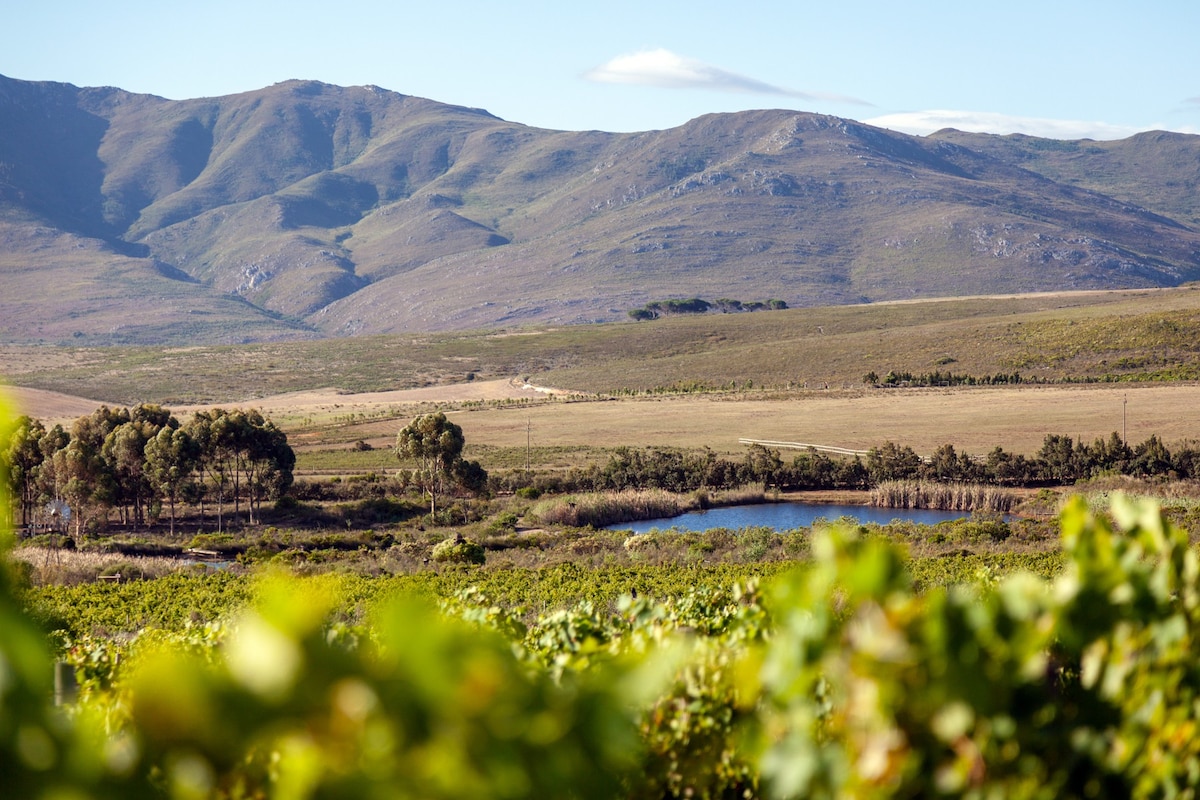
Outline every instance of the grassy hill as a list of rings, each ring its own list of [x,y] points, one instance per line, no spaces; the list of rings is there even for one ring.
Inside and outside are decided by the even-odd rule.
[[[753,313],[682,316],[638,323],[515,328],[501,331],[452,332],[221,346],[88,348],[0,346],[0,371],[11,383],[119,403],[245,403],[272,394],[333,386],[347,392],[380,391],[492,378],[527,377],[534,383],[608,394],[731,387],[784,388],[860,387],[867,372],[951,373],[974,376],[1018,372],[1027,379],[1049,381],[1200,380],[1200,291],[1193,287],[1164,290],[965,298],[860,306],[838,306]]]
[[[1168,286],[1200,278],[1200,248],[1194,187],[1200,137],[1148,134],[1117,144],[955,134],[911,137],[832,117],[781,110],[703,116],[675,129],[633,134],[547,131],[384,89],[292,81],[240,95],[186,101],[0,78],[0,342],[202,344],[618,320],[649,301],[673,297],[780,298],[795,307],[972,294]]]

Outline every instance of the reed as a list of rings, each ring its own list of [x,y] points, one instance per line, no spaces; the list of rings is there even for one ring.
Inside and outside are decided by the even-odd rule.
[[[132,556],[116,553],[109,553],[85,550],[52,549],[34,546],[16,548],[9,553],[11,558],[28,564],[29,576],[34,585],[58,584],[69,585],[97,581],[102,575],[123,580],[161,577],[174,572],[197,569],[196,563],[187,559],[156,556]]]
[[[766,502],[765,487],[761,484],[749,484],[745,486],[710,492],[709,507],[741,505],[760,503]]]
[[[869,504],[875,507],[956,511],[1009,513],[1017,503],[1016,494],[997,487],[981,484],[959,483],[941,483],[926,481],[885,481],[871,491]]]
[[[698,500],[691,496],[674,494],[664,490],[648,489],[569,495],[539,503],[530,512],[545,524],[555,524],[579,527],[588,526],[599,527],[624,522],[674,516],[699,506]]]
[[[676,516],[688,511],[719,506],[764,502],[764,490],[760,484],[729,490],[701,490],[688,494],[678,494],[659,489],[632,489],[604,492],[573,494],[544,500],[530,509],[530,514],[544,524],[578,527],[592,526],[598,528],[619,523]]]

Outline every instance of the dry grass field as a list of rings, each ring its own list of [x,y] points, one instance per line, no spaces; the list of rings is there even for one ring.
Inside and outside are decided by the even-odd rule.
[[[511,448],[525,447],[527,439],[536,447],[672,446],[711,449],[719,453],[743,453],[739,438],[769,439],[864,449],[890,441],[905,444],[924,454],[947,442],[961,452],[983,454],[998,445],[1011,452],[1036,453],[1047,434],[1063,434],[1087,441],[1122,430],[1125,411],[1127,439],[1135,444],[1155,433],[1168,442],[1200,438],[1200,384],[1127,387],[996,387],[961,389],[864,390],[730,396],[673,396],[594,402],[560,402],[525,408],[490,408],[454,415],[470,443]]]
[[[447,410],[464,429],[470,455],[489,467],[523,462],[527,446],[544,466],[581,463],[616,445],[709,448],[722,455],[745,452],[740,437],[866,449],[892,440],[926,453],[947,442],[962,452],[982,454],[996,447],[1032,455],[1049,433],[1088,441],[1122,430],[1133,445],[1155,434],[1171,445],[1200,435],[1200,290],[1185,287],[1169,290],[980,298],[665,319],[646,324],[625,324],[418,337],[381,337],[224,348],[36,348],[0,345],[0,372],[17,385],[6,388],[20,412],[51,422],[68,422],[101,404],[162,403],[181,416],[201,407],[256,407],[275,420],[302,454],[349,449],[360,440],[385,449],[411,416],[435,409]],[[895,369],[919,373],[936,369],[975,376],[1015,372],[1049,384],[887,389],[864,387],[862,374]],[[389,463],[385,452],[348,459],[340,469],[378,468]],[[639,394],[688,387],[715,391]],[[313,468],[335,468],[336,456]],[[532,388],[525,379],[563,392]]]
[[[924,454],[947,442],[962,452],[983,454],[998,445],[1012,452],[1035,453],[1048,433],[1063,434],[1087,441],[1124,430],[1134,444],[1155,433],[1169,443],[1200,438],[1200,384],[983,387],[940,389],[871,389],[652,396],[596,400],[581,396],[557,395],[567,399],[547,400],[548,395],[513,381],[496,380],[391,392],[343,394],[330,390],[292,393],[264,398],[254,405],[279,422],[299,448],[340,447],[361,439],[379,447],[389,447],[407,418],[433,408],[445,408],[462,427],[470,446],[519,450],[527,447],[585,451],[626,445],[707,448],[724,455],[744,452],[739,438],[757,438],[865,449],[890,441],[905,444]],[[95,409],[97,402],[44,391],[8,388],[20,411],[48,420],[65,422]],[[176,407],[176,414],[188,414],[198,407]]]

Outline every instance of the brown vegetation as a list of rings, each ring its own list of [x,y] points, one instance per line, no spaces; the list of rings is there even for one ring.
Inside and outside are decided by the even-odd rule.
[[[988,512],[1007,513],[1012,511],[1018,500],[1016,494],[1010,491],[987,485],[956,483],[937,483],[929,481],[886,481],[870,491],[870,505],[879,507],[909,509],[928,509],[970,512]]]

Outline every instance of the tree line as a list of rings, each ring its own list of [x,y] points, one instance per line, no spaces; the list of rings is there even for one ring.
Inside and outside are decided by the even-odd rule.
[[[639,321],[656,319],[664,315],[687,314],[703,314],[713,311],[721,313],[735,313],[768,310],[781,310],[789,308],[784,300],[770,299],[766,301],[752,301],[746,302],[729,298],[720,298],[712,302],[696,298],[653,301],[640,308],[631,310],[627,313],[632,318]]]
[[[916,479],[947,483],[963,482],[1008,486],[1066,485],[1108,473],[1151,478],[1200,479],[1200,443],[1184,442],[1172,453],[1156,434],[1131,448],[1116,432],[1089,443],[1059,434],[1046,435],[1040,450],[1032,457],[1009,452],[998,446],[982,457],[959,452],[950,443],[941,446],[925,458],[908,446],[889,442],[870,449],[865,457],[842,458],[809,449],[786,461],[780,451],[753,444],[740,461],[721,457],[709,450],[689,451],[672,448],[617,448],[606,463],[557,474],[495,476],[491,486],[500,491],[530,486],[541,492],[567,492],[657,488],[677,492],[701,489],[724,489],[754,483],[783,490],[836,489],[866,489],[888,481]]]
[[[199,506],[202,519],[207,505],[214,506],[218,531],[225,525],[225,509],[230,503],[236,520],[244,508],[252,524],[260,516],[262,500],[281,496],[292,485],[295,456],[285,434],[257,410],[218,410],[197,412],[185,426],[161,405],[141,404],[132,409],[103,407],[74,421],[69,431],[59,424],[47,429],[41,421],[20,416],[1,456],[9,468],[9,487],[22,528],[40,521],[73,530],[76,536],[116,515],[122,525],[141,526],[160,517],[165,503],[173,534],[178,503]]]
[[[979,376],[949,372],[935,371],[916,374],[906,371],[892,371],[881,377],[873,370],[863,376],[863,384],[878,388],[915,387],[1011,385],[1047,383],[1045,379],[1036,377],[1022,376],[1019,372],[987,374]]]

